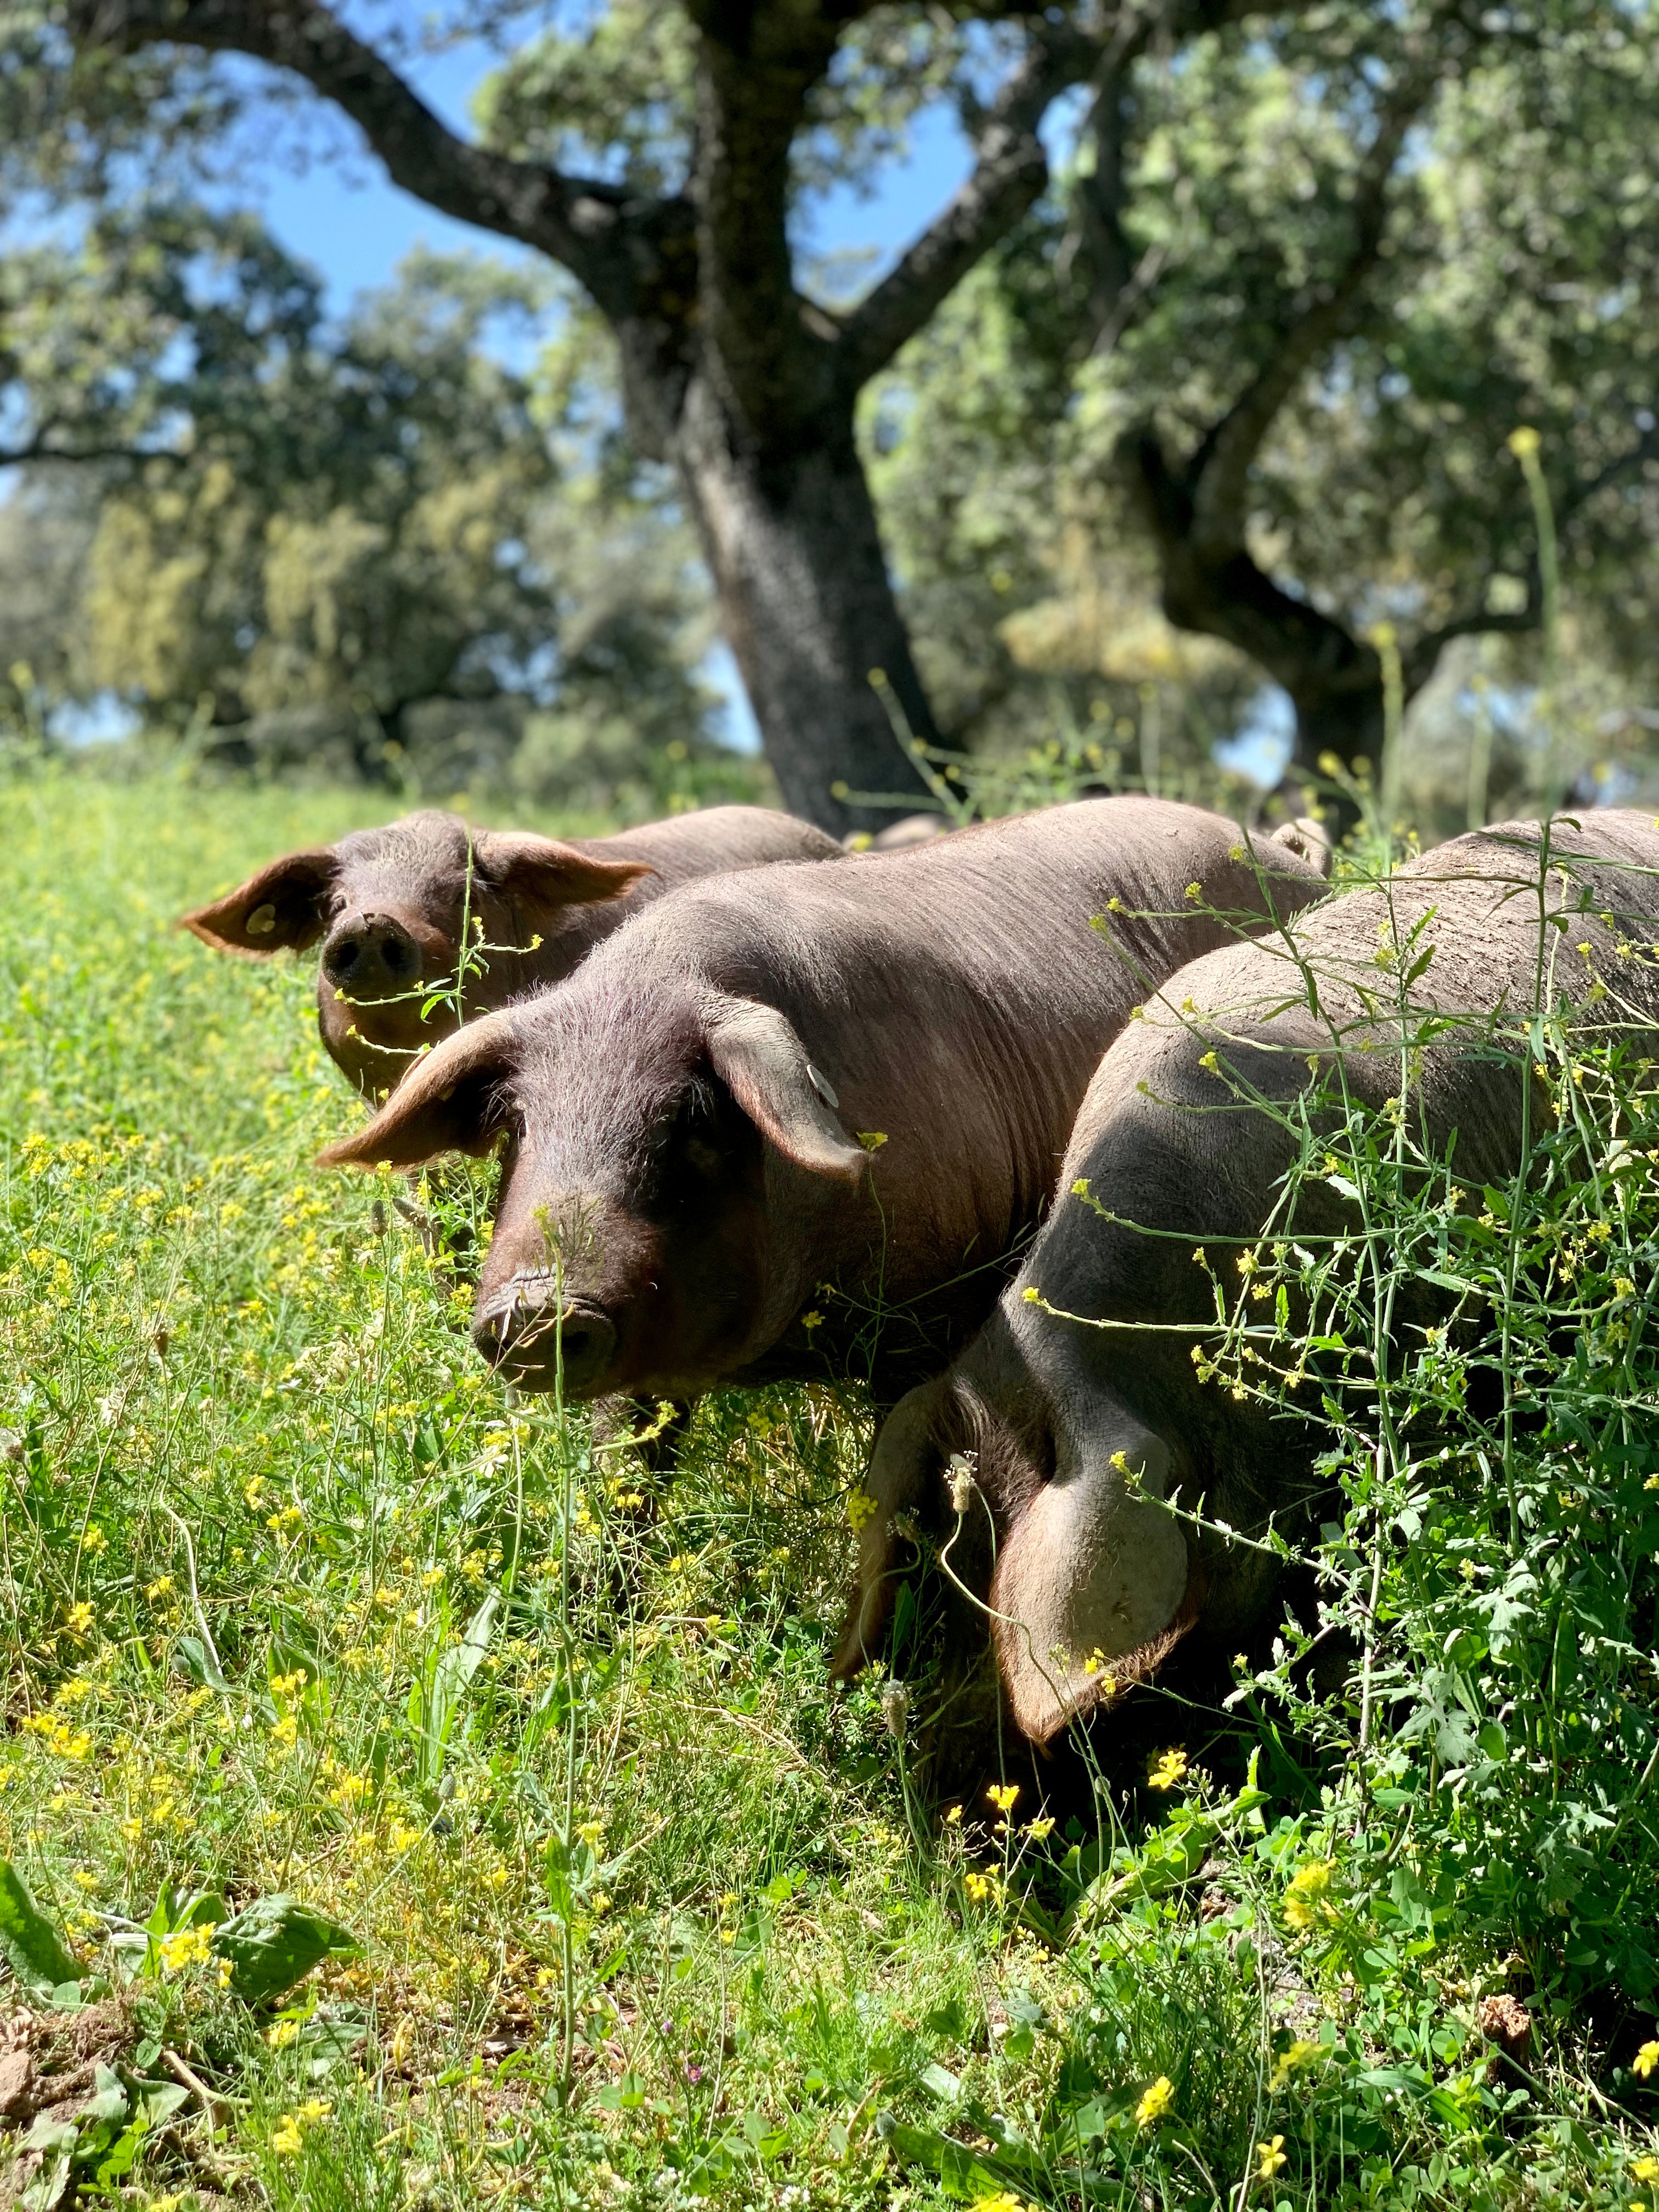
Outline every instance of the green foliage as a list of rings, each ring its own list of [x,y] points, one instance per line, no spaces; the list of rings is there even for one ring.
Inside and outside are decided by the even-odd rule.
[[[0,1860],[0,1950],[20,1984],[34,1996],[49,1997],[58,1987],[76,1983],[79,1977],[76,1962],[66,1951],[56,1929],[35,1904],[24,1882],[9,1860]]]
[[[365,296],[338,330],[324,320],[317,284],[250,217],[212,216],[183,201],[99,213],[72,245],[55,237],[0,258],[0,398],[20,453],[79,457],[73,469],[39,463],[0,510],[0,571],[17,574],[0,627],[4,661],[52,708],[112,692],[141,714],[150,732],[188,733],[191,750],[235,767],[397,779],[442,798],[464,788],[638,812],[677,780],[665,748],[713,763],[708,696],[691,673],[709,635],[680,529],[633,470],[596,479],[582,423],[583,378],[526,377],[500,364],[484,339],[546,313],[550,295],[528,276],[470,258],[412,255],[392,288]],[[530,716],[550,717],[526,746]]]
[[[1219,1294],[1230,1324],[1218,1371],[1297,1412],[1312,1389],[1330,1445],[1323,1467],[1342,1486],[1342,1516],[1321,1547],[1321,1632],[1347,1635],[1364,1658],[1351,1706],[1311,1702],[1291,1687],[1312,1631],[1291,1638],[1273,1695],[1288,1699],[1303,1730],[1345,1760],[1354,1725],[1355,1893],[1316,1917],[1329,1954],[1362,1984],[1389,1972],[1367,1914],[1377,1908],[1431,1949],[1450,1941],[1514,1948],[1537,1990],[1566,2008],[1606,1988],[1650,2013],[1659,1996],[1659,1942],[1646,1898],[1659,1877],[1659,1831],[1650,1796],[1659,1759],[1652,1656],[1659,1536],[1658,1370],[1648,1320],[1659,1224],[1651,1173],[1659,1099],[1642,1040],[1575,1032],[1553,1011],[1546,986],[1538,1012],[1514,1009],[1481,1036],[1488,1058],[1534,1061],[1541,1079],[1525,1175],[1507,1188],[1461,1189],[1456,1151],[1437,1158],[1407,1112],[1374,1115],[1324,1097],[1296,1114],[1300,1157],[1269,1238],[1251,1254],[1243,1288]],[[1431,926],[1390,959],[1401,988],[1402,1069],[1431,1030],[1412,1012],[1411,985],[1425,962]],[[1351,1231],[1311,1238],[1297,1218],[1300,1190],[1336,1193],[1353,1213]],[[1260,1301],[1278,1314],[1278,1334],[1251,1327]]]
[[[1048,201],[957,292],[865,404],[865,439],[910,614],[946,727],[978,746],[1025,740],[1063,684],[1075,719],[1138,722],[1137,680],[1170,683],[1182,706],[1164,716],[1171,757],[1200,755],[1235,728],[1261,672],[1243,658],[1187,672],[1130,667],[1119,641],[1144,628],[1159,587],[1125,477],[1121,441],[1148,423],[1178,461],[1200,448],[1260,378],[1273,380],[1299,319],[1341,277],[1352,247],[1353,202],[1385,94],[1425,71],[1432,88],[1391,188],[1382,243],[1339,335],[1288,378],[1249,478],[1247,543],[1260,567],[1363,636],[1387,617],[1408,646],[1452,622],[1523,635],[1495,641],[1485,672],[1510,691],[1537,678],[1536,535],[1526,480],[1502,447],[1516,425],[1534,426],[1561,530],[1571,647],[1603,676],[1593,715],[1640,700],[1654,678],[1651,359],[1659,337],[1644,262],[1651,240],[1648,114],[1659,65],[1650,8],[1491,10],[1469,38],[1442,11],[1340,5],[1232,27],[1138,63],[1123,94],[1122,251],[1136,276],[1120,327],[1103,340],[1091,322],[1089,200],[1100,157],[1086,134]]]
[[[275,1893],[263,1896],[215,1929],[211,1941],[212,1955],[225,1961],[229,1969],[228,1987],[245,2002],[254,2006],[281,1998],[324,1960],[353,1957],[361,1948],[346,1929],[290,1895]]]
[[[1511,1584],[1504,1506],[1419,1454],[1403,1496],[1418,1540],[1386,1547],[1368,1794],[1356,1794],[1340,1708],[1285,1707],[1290,1674],[1247,1686],[1260,1767],[1225,1782],[1198,1757],[1192,1716],[1163,1706],[1154,1786],[1109,1767],[1096,1781],[1096,1832],[1016,1792],[927,1823],[873,1678],[832,1695],[823,1675],[852,1551],[846,1498],[866,1461],[867,1417],[823,1392],[755,1392],[705,1404],[672,1483],[556,1405],[506,1403],[471,1352],[464,1272],[406,1231],[398,1180],[320,1177],[310,1157],[356,1109],[319,1054],[302,969],[217,962],[167,925],[203,885],[361,819],[362,798],[105,785],[56,771],[12,783],[0,956],[0,1330],[6,1737],[0,1747],[0,1839],[71,1954],[83,2009],[34,2021],[98,2021],[100,1977],[126,1991],[94,2084],[22,2154],[20,2186],[130,2187],[188,2207],[204,2165],[250,2173],[278,2206],[471,2205],[494,2191],[538,2205],[879,2206],[1138,2201],[1187,2207],[1252,2204],[1627,2207],[1650,2185],[1652,2095],[1628,2024],[1590,2024],[1567,2000],[1628,1970],[1645,1939],[1646,1800],[1630,1788],[1651,1735],[1652,1688],[1610,1607],[1644,1603],[1647,1442],[1624,1462],[1612,1449],[1643,1339],[1613,1279],[1650,1231],[1644,1182],[1595,1137],[1613,1078],[1559,1076],[1521,1315],[1571,1297],[1583,1347],[1552,1371],[1529,1319],[1516,1340],[1545,1418],[1517,1432],[1522,1544],[1540,1588],[1498,1627],[1490,1601]],[[1488,2079],[1478,2002],[1510,1980],[1519,1945],[1537,1978],[1529,2074]],[[1623,1784],[1611,1832],[1549,1815],[1524,1760],[1491,1773],[1481,1729],[1551,1743],[1565,1807]],[[430,1179],[416,1197],[458,1253],[481,1226],[488,1178],[471,1169]],[[1492,1269],[1492,1233],[1425,1206],[1408,1261]],[[1379,1499],[1352,1475],[1352,1523],[1332,1536],[1333,1603],[1370,1566]],[[273,1935],[281,1972],[222,1985],[240,1929]],[[183,2094],[161,2052],[180,2057],[213,2104]],[[1328,1732],[1323,1787],[1305,1771],[1314,1729]],[[1349,1173],[1387,1167],[1355,1133]],[[1443,1392],[1443,1350],[1409,1387]]]

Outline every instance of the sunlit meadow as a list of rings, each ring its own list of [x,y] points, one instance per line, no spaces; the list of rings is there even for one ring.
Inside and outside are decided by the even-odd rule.
[[[486,1201],[488,1170],[428,1187],[319,1172],[313,1154],[362,1112],[317,1044],[307,967],[217,959],[171,921],[281,848],[337,834],[373,802],[37,773],[5,787],[0,940],[0,1423],[5,1715],[0,1741],[0,1843],[72,1972],[21,1966],[0,1982],[1,2202],[309,2207],[1086,2206],[1650,2205],[1659,2185],[1648,2082],[1659,2045],[1612,2066],[1589,2014],[1541,2008],[1526,2070],[1495,2061],[1477,2016],[1512,1974],[1501,1938],[1393,1911],[1328,1762],[1247,1716],[1227,1743],[1172,1707],[1152,1728],[1157,1761],[1103,1777],[1097,1832],[1007,1782],[975,1805],[927,1805],[908,1762],[927,1654],[913,1638],[905,1681],[831,1691],[824,1668],[852,1561],[868,1414],[812,1391],[735,1395],[705,1405],[672,1478],[544,1400],[509,1406],[471,1348],[465,1230]],[[276,1898],[312,1909],[311,1971],[251,1981],[216,1931]]]

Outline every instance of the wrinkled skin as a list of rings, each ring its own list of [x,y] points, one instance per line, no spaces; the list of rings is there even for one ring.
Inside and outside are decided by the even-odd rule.
[[[988,1607],[1005,1712],[1039,1747],[1158,1669],[1183,1636],[1218,1657],[1266,1625],[1281,1586],[1276,1562],[1165,1511],[1165,1499],[1257,1536],[1270,1520],[1294,1536],[1316,1491],[1317,1437],[1197,1378],[1188,1335],[1149,1332],[1145,1325],[1212,1322],[1214,1300],[1194,1246],[1262,1235],[1294,1150],[1287,1131],[1248,1095],[1289,1103],[1316,1081],[1309,1060],[1374,1107],[1399,1094],[1402,1043],[1431,1008],[1460,1020],[1425,1050],[1407,1109],[1433,1153],[1455,1135],[1454,1172],[1472,1188],[1511,1178],[1546,1107],[1536,1096],[1523,1114],[1524,1058],[1496,1055],[1487,1036],[1496,1012],[1533,1006],[1540,954],[1538,824],[1510,823],[1442,846],[1397,872],[1388,888],[1340,896],[1299,917],[1287,933],[1316,978],[1318,1012],[1282,939],[1216,952],[1180,972],[1103,1060],[1083,1104],[1060,1177],[1062,1199],[985,1328],[951,1370],[901,1401],[880,1434],[867,1482],[877,1508],[862,1534],[859,1584],[832,1670],[844,1679],[878,1654],[893,1589],[915,1557],[907,1531],[957,1532],[952,1565]],[[1649,815],[1605,813],[1552,825],[1552,854],[1567,858],[1570,887],[1553,871],[1547,903],[1571,921],[1544,927],[1547,998],[1583,1002],[1596,971],[1614,986],[1621,1019],[1644,1026],[1659,1016],[1659,965],[1617,952],[1621,939],[1653,943],[1659,911],[1658,830]],[[1413,954],[1436,947],[1401,1014],[1395,973],[1378,968],[1379,932],[1391,922],[1395,945],[1431,913]],[[1352,1209],[1320,1178],[1297,1190],[1294,1227],[1315,1235],[1354,1227]],[[986,1616],[962,1602],[952,1613],[951,1664],[966,1682],[986,1649]],[[1395,1310],[1397,1334],[1443,1317],[1434,1289],[1423,1285]],[[1109,1221],[1073,1188],[1082,1179]]]
[[[476,1335],[483,1351],[524,1388],[683,1401],[720,1383],[841,1375],[867,1382],[878,1404],[939,1367],[987,1315],[1012,1259],[1048,1204],[1072,1120],[1100,1053],[1151,984],[1187,959],[1323,892],[1319,868],[1279,842],[1250,851],[1235,824],[1170,802],[1124,798],[1086,803],[965,831],[903,853],[851,856],[832,869],[784,866],[685,887],[638,916],[559,988],[471,1026],[421,1064],[367,1129],[323,1156],[331,1163],[417,1164],[452,1148],[483,1152],[507,1133],[497,1218],[477,1296]]]
[[[529,833],[472,830],[457,816],[429,809],[342,839],[336,846],[295,852],[275,860],[228,896],[182,918],[182,925],[214,947],[258,958],[320,943],[319,1004],[322,1041],[339,1067],[367,1097],[384,1097],[422,1048],[438,1043],[466,1020],[569,974],[591,949],[654,896],[701,876],[770,861],[839,859],[842,848],[811,825],[771,810],[731,805],[697,811],[600,840],[557,841]],[[463,931],[482,956],[454,988]],[[432,993],[448,987],[449,996],[428,1006]]]

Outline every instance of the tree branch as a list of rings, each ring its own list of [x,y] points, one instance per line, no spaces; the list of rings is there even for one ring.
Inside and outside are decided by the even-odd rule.
[[[1402,656],[1408,693],[1414,693],[1431,679],[1443,647],[1461,637],[1489,634],[1523,634],[1537,628],[1542,618],[1542,584],[1535,549],[1528,569],[1526,605],[1517,610],[1493,612],[1484,605],[1494,576],[1489,576],[1474,606],[1418,640]],[[1659,456],[1659,420],[1625,453],[1613,458],[1591,476],[1571,484],[1555,503],[1557,529],[1564,538],[1574,518],[1591,501],[1625,475]]]
[[[1151,426],[1131,436],[1121,448],[1129,488],[1158,551],[1164,612],[1176,626],[1220,639],[1246,653],[1290,693],[1303,716],[1324,710],[1348,696],[1380,694],[1380,665],[1374,649],[1356,639],[1340,621],[1286,592],[1265,573],[1242,544],[1220,558],[1200,543],[1193,526],[1192,489],[1183,473],[1171,467]]]
[[[640,216],[659,215],[664,204],[633,201],[616,186],[500,156],[457,138],[387,63],[315,0],[69,0],[69,27],[77,45],[129,51],[155,42],[245,53],[302,76],[356,122],[396,183],[456,219],[538,247],[569,270],[614,320],[633,307],[639,271],[618,233],[641,228]]]
[[[1129,148],[1133,65],[1152,48],[1168,49],[1231,24],[1250,12],[1255,0],[1149,0],[1143,10],[1127,5],[1092,77],[1096,94],[1080,131],[1079,142],[1093,150],[1092,167],[1076,174],[1071,193],[1071,226],[1056,257],[1056,274],[1063,281],[1078,267],[1086,290],[1081,314],[1085,334],[1080,353],[1103,356],[1114,348],[1152,291],[1170,257],[1169,244],[1158,240],[1137,255],[1123,226],[1129,196],[1124,176]],[[1310,4],[1310,0],[1281,0],[1277,14],[1295,15]]]
[[[1122,224],[1127,194],[1124,172],[1127,155],[1129,72],[1152,40],[1152,20],[1127,15],[1094,77],[1095,96],[1079,137],[1093,149],[1093,167],[1073,181],[1069,230],[1056,258],[1056,276],[1064,283],[1080,264],[1085,288],[1083,354],[1109,353],[1168,259],[1166,248],[1156,245],[1137,258]]]
[[[142,465],[158,461],[177,464],[186,457],[164,449],[154,449],[112,445],[70,449],[52,446],[37,439],[22,447],[0,447],[0,469],[57,462],[80,464],[122,460]]]
[[[1229,558],[1244,544],[1249,473],[1277,415],[1310,368],[1339,337],[1380,256],[1388,212],[1388,187],[1408,130],[1436,86],[1436,73],[1425,66],[1406,81],[1383,110],[1375,140],[1358,175],[1353,202],[1355,232],[1352,251],[1338,273],[1292,303],[1274,354],[1202,442],[1188,467],[1194,538],[1217,557]]]
[[[903,345],[924,327],[954,288],[1030,208],[1048,184],[1048,161],[1037,127],[1058,93],[1090,77],[1102,64],[1098,44],[1070,27],[1037,21],[1027,57],[986,110],[976,131],[976,165],[951,204],[862,302],[842,319],[837,352],[842,374],[854,390],[886,366]]]

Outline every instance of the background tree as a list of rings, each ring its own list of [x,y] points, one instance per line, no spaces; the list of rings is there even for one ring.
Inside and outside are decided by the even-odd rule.
[[[643,760],[669,745],[702,754],[710,701],[692,673],[708,637],[687,538],[632,468],[596,451],[579,417],[595,403],[579,377],[524,376],[483,345],[485,331],[542,307],[535,281],[474,260],[418,254],[336,329],[324,319],[316,284],[249,216],[216,216],[179,201],[106,210],[70,245],[51,239],[0,259],[0,413],[27,488],[0,512],[0,568],[16,568],[20,591],[0,613],[0,667],[22,661],[61,698],[114,694],[154,723],[196,726],[198,741],[262,764],[439,778],[441,788],[513,781],[540,797],[639,782]]]
[[[480,138],[462,140],[421,102],[388,56],[311,0],[65,0],[65,21],[86,63],[82,98],[104,114],[119,105],[100,66],[162,43],[182,55],[240,52],[292,74],[354,120],[397,182],[447,213],[531,245],[575,276],[618,343],[630,434],[640,453],[672,464],[702,544],[721,614],[787,801],[836,828],[882,818],[848,792],[920,788],[866,678],[883,668],[912,729],[926,738],[936,727],[896,604],[853,428],[857,394],[928,321],[959,281],[1029,210],[1048,178],[1041,126],[1056,94],[1147,44],[1155,21],[1131,7],[1015,17],[996,38],[938,11],[878,9],[831,0],[688,0],[683,10],[620,4],[574,36],[554,27],[525,38],[480,105]],[[811,295],[798,270],[788,224],[802,179],[854,170],[910,105],[942,85],[955,95],[975,149],[974,169],[949,208],[865,298],[841,313]],[[1173,0],[1157,20],[1171,40],[1239,13],[1236,0]],[[464,15],[505,33],[519,13],[510,7]],[[174,77],[167,115],[186,103]],[[226,97],[209,73],[201,98]]]
[[[1659,68],[1651,9],[1543,3],[1472,17],[1459,10],[1334,5],[1288,22],[1224,27],[1186,44],[1178,67],[1154,49],[1097,82],[1073,170],[953,301],[878,392],[868,421],[878,490],[921,629],[947,617],[961,706],[1018,690],[1021,601],[1068,605],[1070,626],[1048,620],[1049,667],[1103,672],[1085,640],[1133,627],[1136,599],[1152,592],[1173,624],[1223,642],[1291,694],[1300,757],[1376,756],[1383,730],[1382,668],[1371,632],[1386,621],[1398,635],[1407,696],[1425,685],[1454,640],[1535,634],[1544,609],[1532,498],[1504,440],[1519,425],[1537,429],[1580,646],[1643,679],[1655,668],[1655,361],[1659,336],[1650,129]]]

